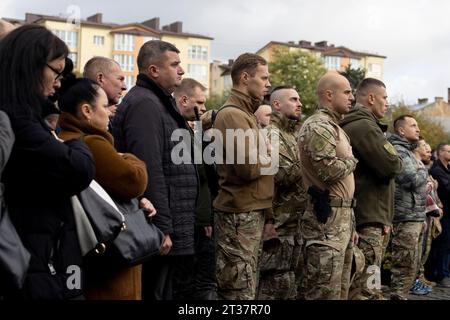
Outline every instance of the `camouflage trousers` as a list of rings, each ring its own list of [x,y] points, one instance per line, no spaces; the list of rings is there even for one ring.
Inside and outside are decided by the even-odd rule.
[[[421,236],[419,242],[421,245],[421,257],[419,265],[418,274],[419,276],[423,276],[425,271],[425,264],[428,258],[431,248],[432,241],[433,239],[431,230],[433,229],[435,221],[436,220],[431,217],[427,217],[427,228],[421,234]]]
[[[296,299],[297,295],[297,279],[296,275],[298,263],[301,252],[301,248],[297,239],[293,236],[280,236],[279,238],[269,240],[264,243],[259,266],[260,274],[257,298],[259,300],[279,300]]]
[[[299,297],[309,300],[312,299],[325,299],[332,300],[347,299],[350,281],[351,268],[353,256],[353,246],[351,241],[352,229],[354,221],[353,209],[349,208],[332,208],[332,213],[325,224],[319,223],[313,210],[309,203],[305,212],[301,219],[301,232],[304,243],[303,252],[304,256],[303,269]]]
[[[387,244],[384,240],[385,237],[382,233],[383,229],[381,225],[379,226],[364,226],[358,229],[359,239],[358,246],[364,255],[365,261],[365,265],[362,273],[356,276],[351,286],[349,294],[349,299],[354,300],[376,300],[382,297],[381,286],[381,265],[385,248]]]
[[[403,297],[407,296],[416,277],[418,268],[420,262],[422,250],[422,246],[419,242],[420,237],[423,227],[423,222],[400,222],[394,224],[392,236],[392,264],[391,271],[392,275],[391,286],[391,294]]]
[[[264,224],[264,216],[263,211],[255,211],[244,213],[230,213],[215,211],[216,258],[216,268],[219,299],[232,300],[254,300],[256,295],[256,289],[258,282],[258,258]]]

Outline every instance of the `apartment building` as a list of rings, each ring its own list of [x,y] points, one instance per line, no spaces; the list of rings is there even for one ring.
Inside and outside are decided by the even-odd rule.
[[[318,58],[322,59],[327,69],[330,70],[344,71],[350,63],[353,68],[364,68],[366,71],[366,77],[372,77],[383,81],[384,75],[384,61],[387,57],[377,54],[357,51],[341,46],[336,46],[325,41],[313,43],[309,41],[302,40],[298,42],[283,42],[271,41],[255,53],[263,57],[268,61],[272,61],[274,52],[278,48],[288,48],[289,51],[296,51],[298,50],[311,53]]]
[[[138,72],[137,63],[137,55],[142,44],[149,40],[158,39],[172,43],[180,50],[180,57],[186,73],[184,77],[191,77],[202,83],[205,87],[209,87],[210,80],[209,63],[211,55],[211,42],[213,38],[198,34],[184,32],[182,22],[178,21],[160,28],[160,21],[158,17],[139,23],[120,24],[103,22],[102,14],[98,13],[89,17],[84,20],[74,21],[62,16],[54,16],[29,13],[25,13],[25,20],[3,18],[15,24],[32,23],[40,24],[51,30],[68,45],[70,52],[69,56],[74,62],[74,71],[80,75],[87,61],[94,56],[103,56],[112,58],[118,62],[125,74],[128,88],[132,87],[135,83]]]

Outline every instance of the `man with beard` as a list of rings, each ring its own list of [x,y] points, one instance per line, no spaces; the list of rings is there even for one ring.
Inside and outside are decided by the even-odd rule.
[[[277,136],[279,143],[279,162],[278,171],[275,176],[275,188],[273,206],[275,225],[277,235],[268,239],[263,239],[264,242],[260,265],[260,276],[258,294],[258,299],[295,299],[297,295],[297,279],[296,275],[300,254],[300,236],[298,230],[299,219],[304,210],[305,200],[305,193],[303,188],[297,137],[302,105],[298,92],[293,87],[287,86],[274,88],[271,94],[270,101],[272,108],[272,115],[270,125],[266,127],[268,137]]]
[[[303,240],[304,265],[301,286],[301,295],[306,299],[327,299],[332,300],[347,299],[351,272],[351,265],[353,258],[353,244],[357,242],[357,236],[355,231],[353,210],[355,203],[353,198],[355,187],[353,172],[358,162],[353,154],[348,137],[338,124],[342,117],[350,111],[354,99],[349,81],[344,77],[335,72],[329,72],[320,79],[317,88],[317,93],[319,100],[319,109],[305,121],[300,131],[299,138],[299,146],[303,184],[308,194],[308,200],[305,211],[301,219],[301,233]]]

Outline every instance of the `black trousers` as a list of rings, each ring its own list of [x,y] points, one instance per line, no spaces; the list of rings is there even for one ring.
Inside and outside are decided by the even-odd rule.
[[[176,256],[155,256],[143,264],[142,271],[142,299],[151,301],[160,300],[173,300],[173,276],[176,264],[180,258]]]
[[[173,298],[176,300],[213,300],[217,299],[217,289],[215,267],[215,250],[214,239],[207,237],[204,228],[196,226],[194,234],[195,246],[195,256],[186,256],[180,257],[181,260],[175,269],[173,284]]]

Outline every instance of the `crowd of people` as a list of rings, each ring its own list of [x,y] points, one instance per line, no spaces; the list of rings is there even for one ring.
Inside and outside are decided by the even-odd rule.
[[[196,80],[185,78],[179,51],[173,44],[153,39],[141,45],[137,60],[139,72],[135,86],[127,89],[120,65],[108,57],[94,57],[85,64],[82,78],[75,77],[66,44],[44,26],[26,25],[8,31],[0,40],[0,129],[1,207],[7,209],[20,238],[31,257],[23,285],[19,287],[0,283],[0,299],[10,300],[77,299],[102,300],[172,300],[195,299],[201,300],[342,299],[407,299],[408,294],[428,294],[436,284],[450,288],[450,168],[450,145],[440,144],[433,155],[413,115],[403,115],[394,120],[392,134],[383,120],[388,109],[386,85],[378,79],[365,78],[354,92],[348,80],[337,72],[328,72],[317,83],[318,108],[312,116],[302,121],[301,89],[289,85],[271,88],[269,67],[265,58],[245,52],[235,60],[231,70],[232,88],[227,102],[213,110],[206,111],[206,88]],[[86,189],[94,178],[113,198],[122,200],[139,199],[139,204],[165,236],[158,254],[133,267],[98,264],[98,260],[82,255],[71,198]],[[82,269],[82,286],[68,286],[72,265]],[[174,161],[174,150],[178,150],[183,145],[189,161]],[[194,158],[196,147],[201,155],[213,150],[214,162]],[[174,132],[186,131],[189,139],[174,140]],[[390,266],[387,284],[381,276],[387,261]],[[382,291],[382,283],[390,289],[389,295]],[[254,133],[241,139],[239,133]]]

